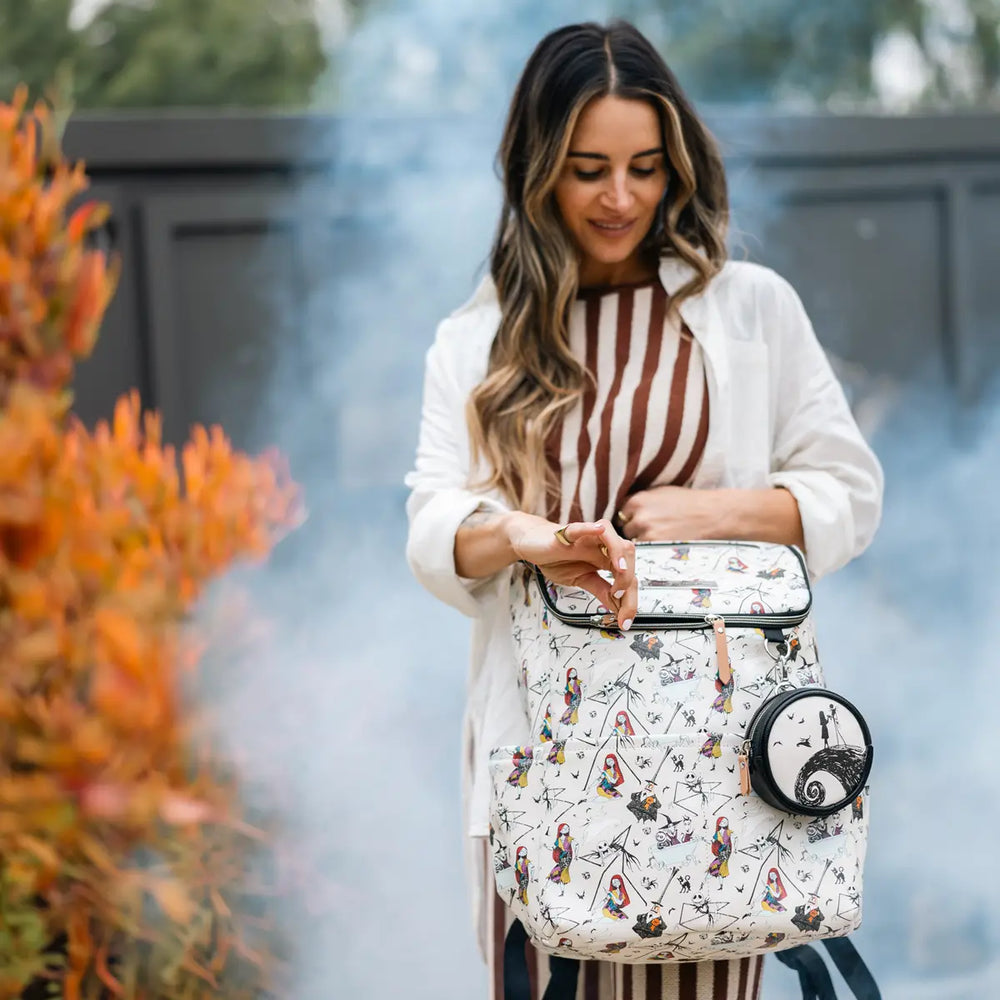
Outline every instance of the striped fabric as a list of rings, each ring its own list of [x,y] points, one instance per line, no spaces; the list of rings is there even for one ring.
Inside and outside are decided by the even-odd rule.
[[[686,963],[665,963],[661,965],[628,965],[596,961],[582,962],[577,987],[576,1000],[757,1000],[760,993],[763,957],[757,957],[714,962]],[[489,972],[489,1000],[504,1000],[503,952],[506,933],[513,920],[511,912],[496,891],[488,842],[484,837],[486,884],[486,899],[491,901],[486,910],[487,961]],[[525,945],[532,1000],[541,1000],[549,978],[548,956],[538,952],[529,944]]]
[[[668,296],[657,278],[645,283],[584,291],[571,308],[569,330],[570,348],[591,375],[582,397],[554,431],[547,444],[547,458],[560,486],[559,496],[549,493],[548,518],[559,523],[613,516],[627,494],[657,485],[688,485],[698,466],[708,432],[708,401],[703,360],[699,346],[668,305]]]

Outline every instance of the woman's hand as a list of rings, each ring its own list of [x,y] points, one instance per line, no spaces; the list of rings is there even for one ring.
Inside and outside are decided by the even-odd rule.
[[[623,503],[620,511],[623,535],[634,541],[674,541],[716,539],[734,539],[796,545],[804,551],[805,545],[802,524],[797,502],[786,488],[748,488],[694,489],[686,487],[662,486],[631,494]]]
[[[630,494],[619,509],[623,532],[627,538],[637,541],[691,540],[727,537],[717,532],[722,518],[720,494],[731,492],[719,490],[697,490],[685,487],[662,486]]]
[[[572,522],[565,526],[563,534],[570,544],[566,546],[555,534],[560,525],[530,514],[519,513],[508,521],[511,547],[516,557],[539,566],[547,579],[559,584],[583,588],[593,594],[604,606],[613,611],[620,627],[625,631],[629,628],[636,613],[638,588],[635,576],[634,546],[616,532],[610,521],[605,519],[595,522]],[[613,572],[613,583],[609,583],[597,572],[602,569]]]

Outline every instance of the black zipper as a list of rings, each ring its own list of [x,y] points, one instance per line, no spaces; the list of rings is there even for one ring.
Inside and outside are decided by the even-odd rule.
[[[711,619],[721,618],[727,627],[774,628],[791,627],[800,624],[810,614],[812,594],[809,588],[809,599],[802,611],[785,614],[719,615],[637,614],[633,620],[632,629],[651,628],[667,630],[711,628]],[[596,614],[562,612],[548,594],[546,577],[538,566],[534,566],[536,577],[543,601],[550,612],[565,624],[578,627],[618,628],[616,617],[612,613]],[[665,546],[725,545],[761,548],[759,543],[705,540],[688,542],[636,542],[636,547]],[[801,567],[803,579],[808,583],[808,573],[803,556],[795,546],[784,546],[795,555]]]

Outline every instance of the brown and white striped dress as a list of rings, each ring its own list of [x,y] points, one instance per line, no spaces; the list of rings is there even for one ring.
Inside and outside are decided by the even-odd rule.
[[[708,396],[704,364],[699,344],[668,306],[668,296],[658,280],[582,291],[571,310],[569,330],[570,348],[594,378],[547,444],[548,460],[561,486],[558,495],[549,495],[548,517],[560,523],[613,516],[629,493],[660,485],[689,485],[701,459],[708,431]],[[582,962],[576,1000],[755,1000],[759,995],[763,961],[761,957],[725,961],[635,966],[599,961]],[[487,942],[491,1000],[503,1000],[503,945],[513,915],[495,891],[490,857],[487,851]],[[532,1000],[540,1000],[548,980],[548,958],[526,945]]]

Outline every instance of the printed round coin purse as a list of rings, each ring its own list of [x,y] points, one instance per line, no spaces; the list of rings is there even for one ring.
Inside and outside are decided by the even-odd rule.
[[[768,804],[791,813],[826,817],[851,803],[863,790],[872,766],[873,752],[868,726],[858,710],[846,699],[824,688],[806,687],[786,690],[767,700],[757,711],[748,725],[740,766],[748,770],[750,787]]]

